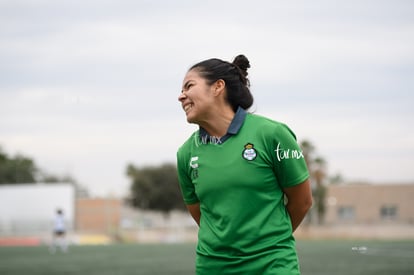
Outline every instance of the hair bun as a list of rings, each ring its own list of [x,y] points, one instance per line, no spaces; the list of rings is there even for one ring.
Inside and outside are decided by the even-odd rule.
[[[248,73],[247,72],[248,68],[250,68],[250,64],[249,61],[246,56],[245,56],[241,54],[241,55],[236,56],[233,62],[232,63],[238,67],[240,68],[244,75],[246,77]]]

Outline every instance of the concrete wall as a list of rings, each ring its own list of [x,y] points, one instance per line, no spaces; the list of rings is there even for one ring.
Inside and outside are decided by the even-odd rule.
[[[54,215],[58,208],[63,210],[67,224],[69,229],[73,228],[74,218],[74,197],[75,195],[74,188],[71,184],[57,183],[52,184],[27,184],[5,185],[0,185],[0,234],[16,234],[28,232],[47,231],[52,233]]]

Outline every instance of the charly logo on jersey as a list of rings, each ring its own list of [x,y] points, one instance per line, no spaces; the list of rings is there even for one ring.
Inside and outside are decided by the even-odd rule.
[[[251,143],[247,143],[244,147],[244,149],[242,153],[243,158],[249,161],[250,161],[254,160],[257,156],[257,153],[255,149],[253,144]]]
[[[198,178],[198,166],[199,168],[198,161],[198,156],[194,156],[196,157],[191,157],[190,162],[189,164],[192,169],[191,170],[191,178],[194,179]]]
[[[190,167],[194,169],[198,168],[198,156],[194,156],[196,157],[191,157],[190,162]]]

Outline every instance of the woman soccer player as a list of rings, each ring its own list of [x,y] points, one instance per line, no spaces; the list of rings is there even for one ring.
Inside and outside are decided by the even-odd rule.
[[[250,66],[248,59],[243,55],[238,55],[232,63],[214,58],[203,61],[192,66],[185,75],[179,100],[186,115],[187,121],[200,126],[179,149],[177,153],[177,165],[180,185],[184,201],[190,213],[199,226],[196,263],[196,273],[209,275],[214,274],[300,274],[293,233],[299,225],[312,204],[312,200],[308,170],[301,150],[294,134],[285,124],[248,112],[253,103],[247,70]]]

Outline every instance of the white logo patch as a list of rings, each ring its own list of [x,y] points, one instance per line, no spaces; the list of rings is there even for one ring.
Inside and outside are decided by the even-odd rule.
[[[198,156],[194,156],[196,157],[191,157],[190,163],[190,167],[194,169],[198,168],[198,162],[197,164],[198,158]]]

